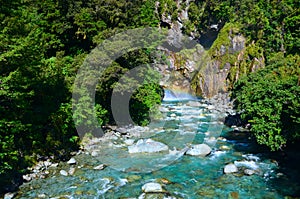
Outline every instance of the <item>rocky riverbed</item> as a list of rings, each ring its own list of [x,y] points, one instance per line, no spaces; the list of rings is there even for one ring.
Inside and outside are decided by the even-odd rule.
[[[278,162],[271,158],[249,139],[248,130],[241,127],[225,127],[224,122],[227,115],[235,115],[232,105],[227,94],[220,94],[209,100],[200,100],[193,98],[182,101],[177,99],[165,101],[160,109],[164,116],[160,121],[154,121],[148,127],[132,126],[119,127],[115,126],[108,126],[103,137],[99,138],[87,137],[83,140],[81,150],[73,153],[73,157],[66,162],[54,163],[49,160],[39,162],[36,166],[31,169],[31,173],[23,176],[27,182],[22,185],[19,192],[6,194],[6,198],[116,198],[225,198],[250,198],[254,196],[258,198],[283,198],[299,188],[295,183],[289,182],[289,176],[280,170]],[[280,181],[280,189],[272,183]]]

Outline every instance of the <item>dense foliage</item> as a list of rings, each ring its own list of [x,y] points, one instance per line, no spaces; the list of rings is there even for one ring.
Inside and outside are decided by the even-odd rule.
[[[293,142],[300,138],[300,84],[299,80],[300,74],[300,56],[290,56],[284,57],[283,53],[277,53],[269,62],[268,67],[262,69],[255,73],[242,77],[235,85],[233,95],[236,100],[237,108],[243,111],[242,116],[246,120],[251,124],[251,130],[260,144],[265,144],[273,150],[283,149],[287,142]]]
[[[38,1],[29,0],[25,1],[18,0],[14,1],[1,0],[0,5],[0,121],[0,186],[2,190],[10,183],[5,180],[5,176],[10,173],[21,172],[40,157],[49,157],[53,155],[57,158],[66,158],[70,151],[78,147],[78,137],[73,119],[80,123],[81,115],[72,114],[72,86],[78,70],[88,53],[102,41],[118,32],[131,28],[143,26],[157,26],[159,21],[154,11],[154,1],[147,1],[103,0],[94,0],[58,1],[54,0]],[[129,55],[125,55],[114,63],[102,79],[97,92],[97,103],[95,107],[99,125],[112,120],[109,108],[111,98],[107,97],[111,92],[114,84],[122,74],[135,65],[149,63],[149,54],[145,53],[146,49],[138,53],[133,52]],[[140,88],[132,98],[132,110],[140,109],[133,119],[140,124],[146,124],[149,119],[149,112],[155,104],[160,103],[161,89],[156,83]],[[87,99],[82,99],[82,106],[84,107]],[[139,63],[130,63],[134,61],[139,59]]]

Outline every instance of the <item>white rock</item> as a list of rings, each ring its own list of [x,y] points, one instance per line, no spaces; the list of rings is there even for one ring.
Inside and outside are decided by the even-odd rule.
[[[224,167],[224,173],[226,174],[238,172],[238,169],[236,165],[231,163],[229,164]]]
[[[46,195],[44,194],[40,194],[39,193],[38,198],[46,198]]]
[[[250,169],[245,169],[244,172],[244,174],[249,175],[249,176],[255,174],[255,171]]]
[[[101,164],[93,168],[95,170],[103,170],[106,166],[103,164]]]
[[[162,186],[158,183],[151,182],[149,183],[148,183],[142,186],[142,191],[146,193],[158,193],[163,192]]]
[[[169,116],[172,117],[176,117],[176,115],[177,114],[173,113]]]
[[[15,194],[16,193],[7,193],[4,195],[4,199],[10,199],[14,198]]]
[[[127,139],[123,141],[125,142],[124,143],[129,146],[133,145],[135,140],[133,139]]]
[[[32,180],[31,175],[29,174],[25,175],[22,176],[23,180],[27,181],[28,182]]]
[[[75,158],[71,158],[67,163],[71,165],[76,164],[76,162]]]
[[[98,156],[98,152],[96,151],[92,151],[91,154],[91,156],[96,157],[94,156]]]
[[[73,175],[75,172],[75,168],[73,167],[71,167],[68,172],[69,175]]]
[[[60,174],[64,176],[68,176],[68,172],[64,170],[60,170]]]
[[[187,155],[198,156],[205,156],[211,153],[211,148],[206,144],[197,144],[199,145],[193,145],[189,150],[188,149],[186,153]]]

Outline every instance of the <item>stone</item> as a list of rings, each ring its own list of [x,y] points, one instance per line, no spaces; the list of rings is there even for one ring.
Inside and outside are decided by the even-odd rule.
[[[224,167],[224,173],[227,174],[234,173],[238,172],[238,169],[236,165],[231,163],[227,165]]]
[[[127,177],[128,182],[130,183],[141,179],[142,177],[138,175],[131,175]]]
[[[106,166],[107,165],[101,164],[93,168],[95,170],[103,170]]]
[[[68,172],[64,170],[60,170],[60,174],[64,176],[68,176]]]
[[[194,145],[189,149],[188,149],[186,153],[187,155],[198,156],[206,156],[211,153],[211,148],[206,144],[197,144],[199,145]]]
[[[152,153],[164,151],[168,151],[169,147],[166,145],[160,142],[155,141],[151,139],[141,139],[135,144],[131,146],[128,146],[128,152],[131,153]]]
[[[125,142],[124,143],[129,146],[133,145],[135,140],[133,139],[127,139],[123,141]]]
[[[71,167],[68,172],[69,175],[74,175],[74,174],[76,170],[74,167]]]
[[[151,182],[149,183],[148,183],[142,186],[142,191],[145,193],[159,193],[163,192],[162,186],[159,183]]]
[[[96,157],[94,156],[98,156],[98,152],[96,151],[92,151],[91,154],[91,156]]]
[[[40,194],[39,193],[38,198],[46,198],[46,194]]]
[[[249,175],[249,176],[255,174],[255,170],[249,169],[245,169],[244,172],[244,174]]]
[[[76,163],[76,162],[75,158],[71,158],[67,163],[71,165],[77,164]]]
[[[14,198],[15,194],[16,193],[7,193],[4,195],[4,199],[10,199]]]
[[[174,113],[170,114],[170,117],[176,117],[176,115],[177,114]]]

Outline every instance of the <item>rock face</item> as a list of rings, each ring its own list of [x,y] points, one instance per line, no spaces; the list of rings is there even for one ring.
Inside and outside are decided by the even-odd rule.
[[[238,169],[236,165],[231,163],[227,165],[224,167],[224,173],[227,174],[234,173],[238,172]]]
[[[163,192],[162,186],[158,183],[150,182],[152,183],[148,183],[142,186],[142,191],[145,193],[158,193]]]
[[[193,145],[186,153],[187,155],[198,156],[206,156],[211,153],[211,149],[208,145],[204,144],[201,144],[197,145]]]
[[[168,151],[168,146],[162,143],[155,141],[151,139],[141,139],[135,144],[131,146],[128,146],[128,152],[131,153],[152,153],[164,151]]]

